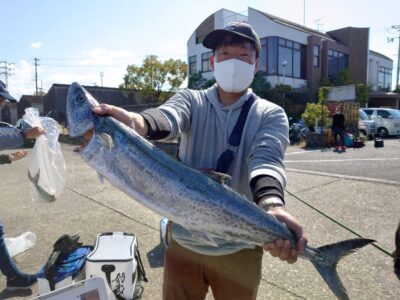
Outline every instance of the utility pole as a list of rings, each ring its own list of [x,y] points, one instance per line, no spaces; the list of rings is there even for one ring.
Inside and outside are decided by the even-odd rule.
[[[306,14],[306,0],[304,0],[303,3],[303,25],[305,28],[306,20],[305,22]]]
[[[101,87],[103,87],[103,80],[104,72],[102,71],[100,72],[101,82]]]
[[[34,57],[35,65],[35,79],[36,91],[36,95],[38,95],[38,81],[37,72],[38,62],[41,59],[35,58]]]
[[[400,25],[394,25],[390,28],[397,30],[399,35],[398,36],[398,37],[392,38],[388,38],[388,42],[395,42],[393,41],[397,38],[398,40],[398,46],[397,63],[396,81],[395,89],[397,89],[399,86],[399,82],[400,64],[399,66],[400,60]]]
[[[2,66],[0,66],[0,70],[2,69],[5,71],[1,72],[0,73],[5,75],[5,83],[7,87],[8,85],[8,77],[15,74],[11,74],[10,72],[13,68],[11,67],[14,66],[14,63],[9,63],[6,61],[0,61],[0,64],[2,64]]]

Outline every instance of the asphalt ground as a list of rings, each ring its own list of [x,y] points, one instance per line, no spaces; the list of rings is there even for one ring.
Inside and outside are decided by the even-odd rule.
[[[94,244],[98,232],[122,231],[136,234],[139,242],[139,247],[149,282],[144,284],[143,299],[161,299],[163,270],[162,263],[163,251],[159,239],[159,216],[136,202],[106,182],[100,183],[96,173],[73,150],[73,146],[61,144],[67,165],[66,186],[60,197],[51,204],[40,199],[27,177],[27,166],[29,158],[7,165],[0,166],[0,219],[4,226],[6,237],[15,237],[26,231],[33,231],[38,237],[37,244],[31,249],[15,257],[19,268],[25,272],[35,273],[46,261],[51,252],[54,242],[63,234],[80,234],[83,244]],[[335,222],[341,223],[361,236],[377,240],[378,246],[389,252],[394,251],[394,234],[400,218],[400,143],[398,139],[385,140],[385,148],[374,148],[372,142],[368,142],[366,147],[359,149],[349,149],[344,153],[335,153],[328,149],[304,150],[296,146],[289,147],[286,157],[288,180],[286,199],[288,211],[300,220],[312,246],[318,246],[356,237],[355,235]],[[400,299],[400,282],[393,273],[393,262],[391,257],[381,250],[370,245],[342,259],[338,265],[338,271],[344,285],[347,289],[351,299]],[[336,299],[311,263],[301,259],[295,265],[288,265],[267,254],[263,259],[263,270],[258,299]],[[9,292],[5,290],[6,278],[0,274],[0,299],[30,299],[37,295],[38,285],[34,286],[32,290],[20,292]],[[319,213],[317,209],[335,221]],[[213,299],[209,292],[207,299]]]

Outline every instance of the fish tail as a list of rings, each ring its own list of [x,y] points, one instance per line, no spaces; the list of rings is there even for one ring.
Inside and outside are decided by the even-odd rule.
[[[320,247],[316,249],[317,255],[310,259],[314,266],[323,278],[329,287],[338,299],[345,300],[349,299],[347,292],[340,279],[336,269],[337,264],[340,259],[345,256],[354,252],[358,249],[367,245],[375,240],[360,238],[355,239],[345,240],[340,242],[327,245]]]

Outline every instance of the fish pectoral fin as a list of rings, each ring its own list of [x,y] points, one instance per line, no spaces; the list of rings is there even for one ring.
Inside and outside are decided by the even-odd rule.
[[[103,183],[104,185],[104,176],[102,175],[98,172],[97,173],[98,178],[102,185]]]
[[[28,171],[28,177],[31,182],[36,185],[38,182],[40,174],[40,170],[39,169],[38,173],[34,176],[31,175],[29,169]]]
[[[230,180],[231,180],[232,177],[229,175],[224,173],[213,171],[215,170],[207,169],[202,169],[201,172],[208,177],[220,183],[224,184]]]
[[[210,233],[201,232],[197,232],[193,233],[192,231],[192,234],[193,238],[206,244],[214,247],[218,247],[218,245],[214,238],[218,237],[217,236]]]
[[[112,138],[109,134],[104,133],[100,133],[99,135],[103,144],[106,148],[110,150],[114,145]]]

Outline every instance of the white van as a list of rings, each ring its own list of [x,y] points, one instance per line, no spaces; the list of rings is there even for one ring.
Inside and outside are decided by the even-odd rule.
[[[361,108],[366,112],[370,119],[375,121],[375,131],[377,136],[385,137],[391,135],[400,135],[400,113],[397,109],[383,108]]]

